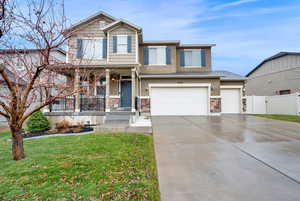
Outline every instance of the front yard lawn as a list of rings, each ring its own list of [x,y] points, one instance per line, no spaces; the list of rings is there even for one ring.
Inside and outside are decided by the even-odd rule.
[[[269,114],[256,114],[255,116],[267,118],[279,120],[281,120],[295,122],[300,123],[300,116],[290,115],[285,115]]]
[[[9,136],[8,131],[4,135],[0,132],[0,200],[16,200],[67,201],[71,200],[82,201],[106,201],[110,200],[119,201],[129,200],[148,201],[159,201],[159,194],[152,138],[152,136],[140,134],[95,134],[79,136],[53,137],[37,139],[30,139],[24,141],[25,150],[27,158],[21,161],[13,161],[11,158],[11,143],[6,140]]]

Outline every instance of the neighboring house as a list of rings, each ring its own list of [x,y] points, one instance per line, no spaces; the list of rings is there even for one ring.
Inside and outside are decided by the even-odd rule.
[[[263,96],[280,95],[289,94],[297,92],[300,92],[300,53],[296,52],[281,52],[268,58],[263,61],[250,72],[246,75],[248,78],[246,84],[246,94],[249,95]]]
[[[4,97],[2,96],[4,96],[8,93],[10,92],[8,90],[6,84],[1,75],[0,76],[0,100],[5,101]],[[6,72],[10,80],[15,84],[19,84],[21,86],[25,84],[26,84],[24,80],[22,79],[18,79],[20,80],[16,81],[16,78],[14,74],[10,71],[6,69]],[[5,123],[6,122],[6,118],[0,115],[0,125],[1,127],[2,123]],[[0,111],[3,110],[2,106],[1,108],[0,106]]]
[[[76,95],[76,101],[72,103],[69,99],[67,105],[73,104],[74,108],[70,107],[66,108],[67,113],[51,110],[53,115],[63,116],[68,115],[83,121],[97,122],[108,113],[126,111],[156,115],[217,115],[221,113],[242,113],[245,106],[243,99],[245,77],[225,71],[212,71],[211,49],[215,44],[181,44],[180,41],[166,40],[147,41],[143,40],[142,28],[122,19],[118,19],[103,12],[100,12],[74,25],[65,31],[65,34],[72,34],[68,41],[67,61],[74,69],[74,88],[86,86],[86,91]],[[86,79],[81,77],[81,72],[91,71]],[[61,102],[65,104],[66,100]]]
[[[18,84],[22,86],[26,84],[26,77],[27,71],[25,70],[26,66],[29,67],[33,64],[34,65],[38,64],[40,60],[39,50],[35,49],[3,49],[1,50],[0,51],[0,64],[5,64],[5,63],[10,66],[6,69],[6,70],[9,77],[14,83],[14,84]],[[64,63],[66,62],[66,53],[64,50],[57,48],[50,53],[50,62],[55,63],[53,62]],[[1,75],[0,76],[0,99],[3,99],[2,95],[9,93],[9,92],[3,79]],[[0,116],[0,121],[5,121],[4,117]],[[31,106],[32,107],[34,106],[34,102]],[[15,68],[14,70],[11,68]],[[0,110],[2,109],[0,106]]]

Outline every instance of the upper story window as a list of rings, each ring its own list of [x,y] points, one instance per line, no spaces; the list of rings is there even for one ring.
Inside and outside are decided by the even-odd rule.
[[[161,46],[150,46],[144,48],[144,64],[147,65],[166,65],[171,64],[171,50],[169,47]]]
[[[127,37],[126,35],[122,36],[117,36],[118,41],[117,44],[117,53],[127,53],[127,48],[128,44]]]
[[[77,58],[81,59],[101,59],[106,58],[106,54],[107,50],[106,48],[107,44],[106,39],[100,38],[88,38],[84,39],[77,39]]]
[[[206,51],[203,49],[186,49],[180,51],[180,66],[187,67],[205,67],[206,65]]]
[[[113,53],[124,54],[131,53],[132,51],[132,36],[126,35],[116,35],[118,36],[113,36]]]

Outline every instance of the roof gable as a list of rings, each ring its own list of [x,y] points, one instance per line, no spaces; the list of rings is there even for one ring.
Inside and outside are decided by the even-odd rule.
[[[109,20],[110,20],[114,22],[119,20],[118,19],[106,13],[101,11],[102,12],[99,12],[83,20],[79,21],[79,22],[74,24],[70,27],[64,31],[64,33],[77,29],[84,25],[85,25],[99,18],[103,17],[108,19]]]
[[[245,76],[248,77],[258,69],[264,64],[267,62],[271,61],[278,58],[289,55],[300,55],[300,52],[280,52],[264,60],[260,63],[252,70]]]
[[[119,25],[125,24],[126,25],[138,31],[141,31],[142,29],[142,28],[127,21],[122,19],[119,20],[114,22],[110,24],[109,24],[103,28],[103,31],[108,31],[113,28]]]

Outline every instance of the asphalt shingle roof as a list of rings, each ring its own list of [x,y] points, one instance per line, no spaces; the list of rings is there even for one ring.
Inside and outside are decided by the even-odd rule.
[[[247,78],[243,76],[227,71],[210,71],[208,72],[185,72],[167,73],[153,74],[149,74],[141,73],[140,76],[145,78],[158,77],[188,77],[200,77],[198,78],[204,77],[202,78],[209,77],[220,77],[221,80],[246,80]]]

